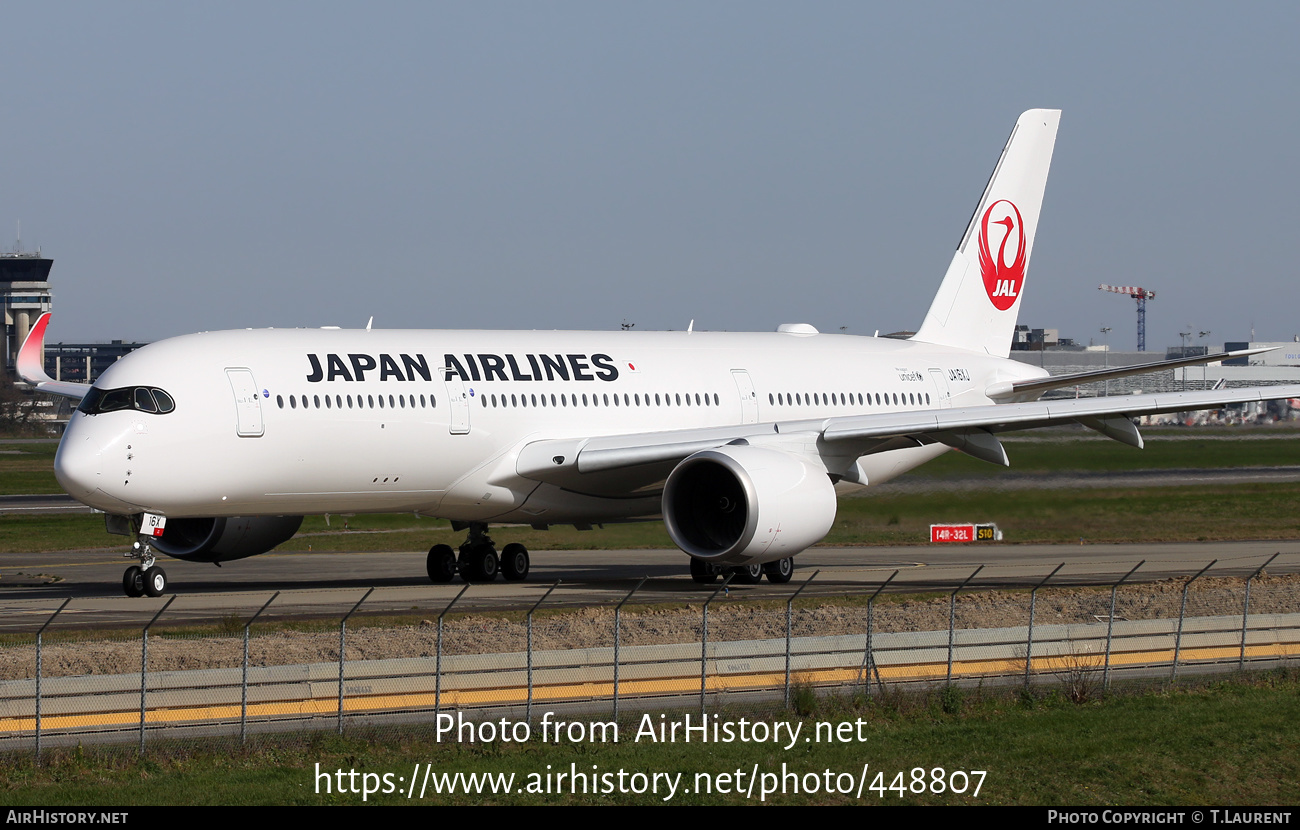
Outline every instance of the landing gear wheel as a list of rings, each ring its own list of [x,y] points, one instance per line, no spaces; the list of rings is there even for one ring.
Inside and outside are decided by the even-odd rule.
[[[448,545],[440,544],[431,547],[428,553],[426,563],[428,576],[433,583],[446,583],[451,581],[457,573],[457,560],[454,550]]]
[[[481,583],[493,581],[502,567],[501,561],[487,532],[488,526],[484,523],[468,523],[469,535],[465,542],[460,545],[458,559],[460,576],[463,580],[470,583]],[[453,527],[457,527],[457,523],[453,522]]]
[[[161,567],[153,566],[143,572],[144,592],[151,597],[160,597],[165,593],[167,582],[165,571]]]
[[[471,583],[481,583],[490,582],[495,579],[500,568],[500,563],[496,552],[491,545],[483,544],[476,544],[462,550],[461,554],[460,567],[462,578]]]
[[[530,565],[529,553],[524,545],[517,543],[506,544],[501,553],[501,568],[502,574],[507,581],[521,581],[527,578]]]
[[[763,566],[759,564],[753,565],[739,566],[732,569],[735,576],[733,580],[734,584],[757,584],[761,581],[763,574]]]
[[[145,582],[143,570],[138,566],[133,565],[126,569],[123,576],[123,588],[127,597],[140,597],[145,595]]]
[[[699,584],[712,584],[718,577],[718,573],[709,563],[695,557],[690,557],[690,570],[693,581]]]
[[[156,562],[148,537],[138,537],[125,557],[137,560],[138,564],[128,567],[123,574],[123,590],[128,597],[161,596],[166,587],[166,576],[162,569],[155,566]],[[151,589],[155,573],[158,577],[157,587]]]
[[[794,568],[793,561],[793,557],[788,557],[763,565],[763,571],[766,575],[769,582],[775,584],[784,584],[789,582],[793,575]]]

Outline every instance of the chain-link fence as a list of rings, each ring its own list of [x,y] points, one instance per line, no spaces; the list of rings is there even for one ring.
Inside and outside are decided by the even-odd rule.
[[[976,566],[945,587],[910,582],[898,571],[860,584],[836,583],[834,595],[809,596],[819,573],[794,580],[783,592],[748,592],[726,580],[691,603],[658,604],[645,580],[597,604],[572,607],[561,584],[538,585],[531,600],[510,610],[483,610],[473,595],[492,593],[492,586],[467,586],[410,609],[419,619],[365,616],[374,589],[353,597],[327,620],[276,617],[277,592],[224,615],[213,625],[169,624],[168,615],[184,618],[170,600],[131,631],[108,633],[78,627],[76,601],[46,611],[36,632],[10,636],[0,647],[0,750],[25,751],[90,742],[137,743],[141,753],[162,742],[213,736],[244,742],[258,732],[360,728],[406,730],[454,712],[473,718],[535,718],[548,711],[618,717],[621,711],[690,706],[707,712],[734,705],[775,708],[792,705],[792,697],[833,688],[871,696],[900,686],[972,682],[1052,684],[1076,700],[1100,694],[1119,677],[1145,676],[1171,681],[1188,672],[1275,665],[1300,653],[1300,575],[1267,575],[1274,557],[1243,572],[1238,562],[1231,576],[1216,576],[1213,562],[1190,578],[1142,584],[1142,562],[1104,584],[1063,584],[1062,565],[1032,581],[1009,583]]]

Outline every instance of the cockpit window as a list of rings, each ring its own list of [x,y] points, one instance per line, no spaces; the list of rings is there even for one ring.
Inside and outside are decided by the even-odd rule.
[[[78,407],[78,411],[90,415],[130,409],[142,412],[164,414],[172,412],[175,407],[174,401],[169,394],[160,389],[145,387],[130,387],[107,390],[92,387]]]
[[[132,389],[117,389],[105,391],[96,408],[95,412],[108,412],[132,408]]]

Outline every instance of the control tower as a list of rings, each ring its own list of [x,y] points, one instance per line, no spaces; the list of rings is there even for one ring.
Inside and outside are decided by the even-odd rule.
[[[32,326],[41,314],[51,309],[52,299],[48,279],[53,260],[42,256],[39,250],[34,253],[22,252],[20,248],[14,252],[0,252],[0,297],[3,301],[4,347],[4,368],[12,371],[17,353]]]

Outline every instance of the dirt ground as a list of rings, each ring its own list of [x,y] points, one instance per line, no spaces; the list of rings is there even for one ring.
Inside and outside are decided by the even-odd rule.
[[[138,673],[141,653],[140,637],[112,641],[48,642],[42,648],[43,677]],[[452,614],[444,620],[443,654],[523,652],[527,647],[527,629],[517,615]],[[360,619],[348,627],[346,656],[349,661],[436,656],[438,626],[431,620],[408,626],[368,626]],[[217,635],[186,637],[153,635],[149,642],[149,671],[162,671],[242,666],[242,637]],[[607,607],[590,607],[535,616],[532,647],[547,650],[613,646],[614,611]],[[250,664],[257,666],[287,665],[338,661],[338,632],[259,631],[255,627],[250,644]],[[786,607],[747,601],[719,602],[709,608],[709,641],[785,638]],[[701,609],[649,608],[622,613],[620,629],[621,646],[700,642]],[[949,623],[949,598],[945,596],[883,597],[875,603],[872,625],[877,633],[946,630]],[[958,595],[954,622],[958,629],[994,628],[1028,624],[1029,591],[990,591]],[[1042,589],[1035,605],[1035,624],[1087,623],[1105,619],[1109,614],[1109,588]],[[866,633],[868,609],[865,598],[838,602],[831,600],[793,610],[792,629],[794,637]],[[1117,619],[1177,618],[1182,600],[1183,580],[1123,587],[1116,598]],[[1191,584],[1186,613],[1190,616],[1240,615],[1244,598],[1244,581],[1239,579],[1204,579]],[[1300,575],[1263,576],[1252,583],[1251,614],[1300,612]],[[0,681],[35,677],[34,644],[0,647]]]

